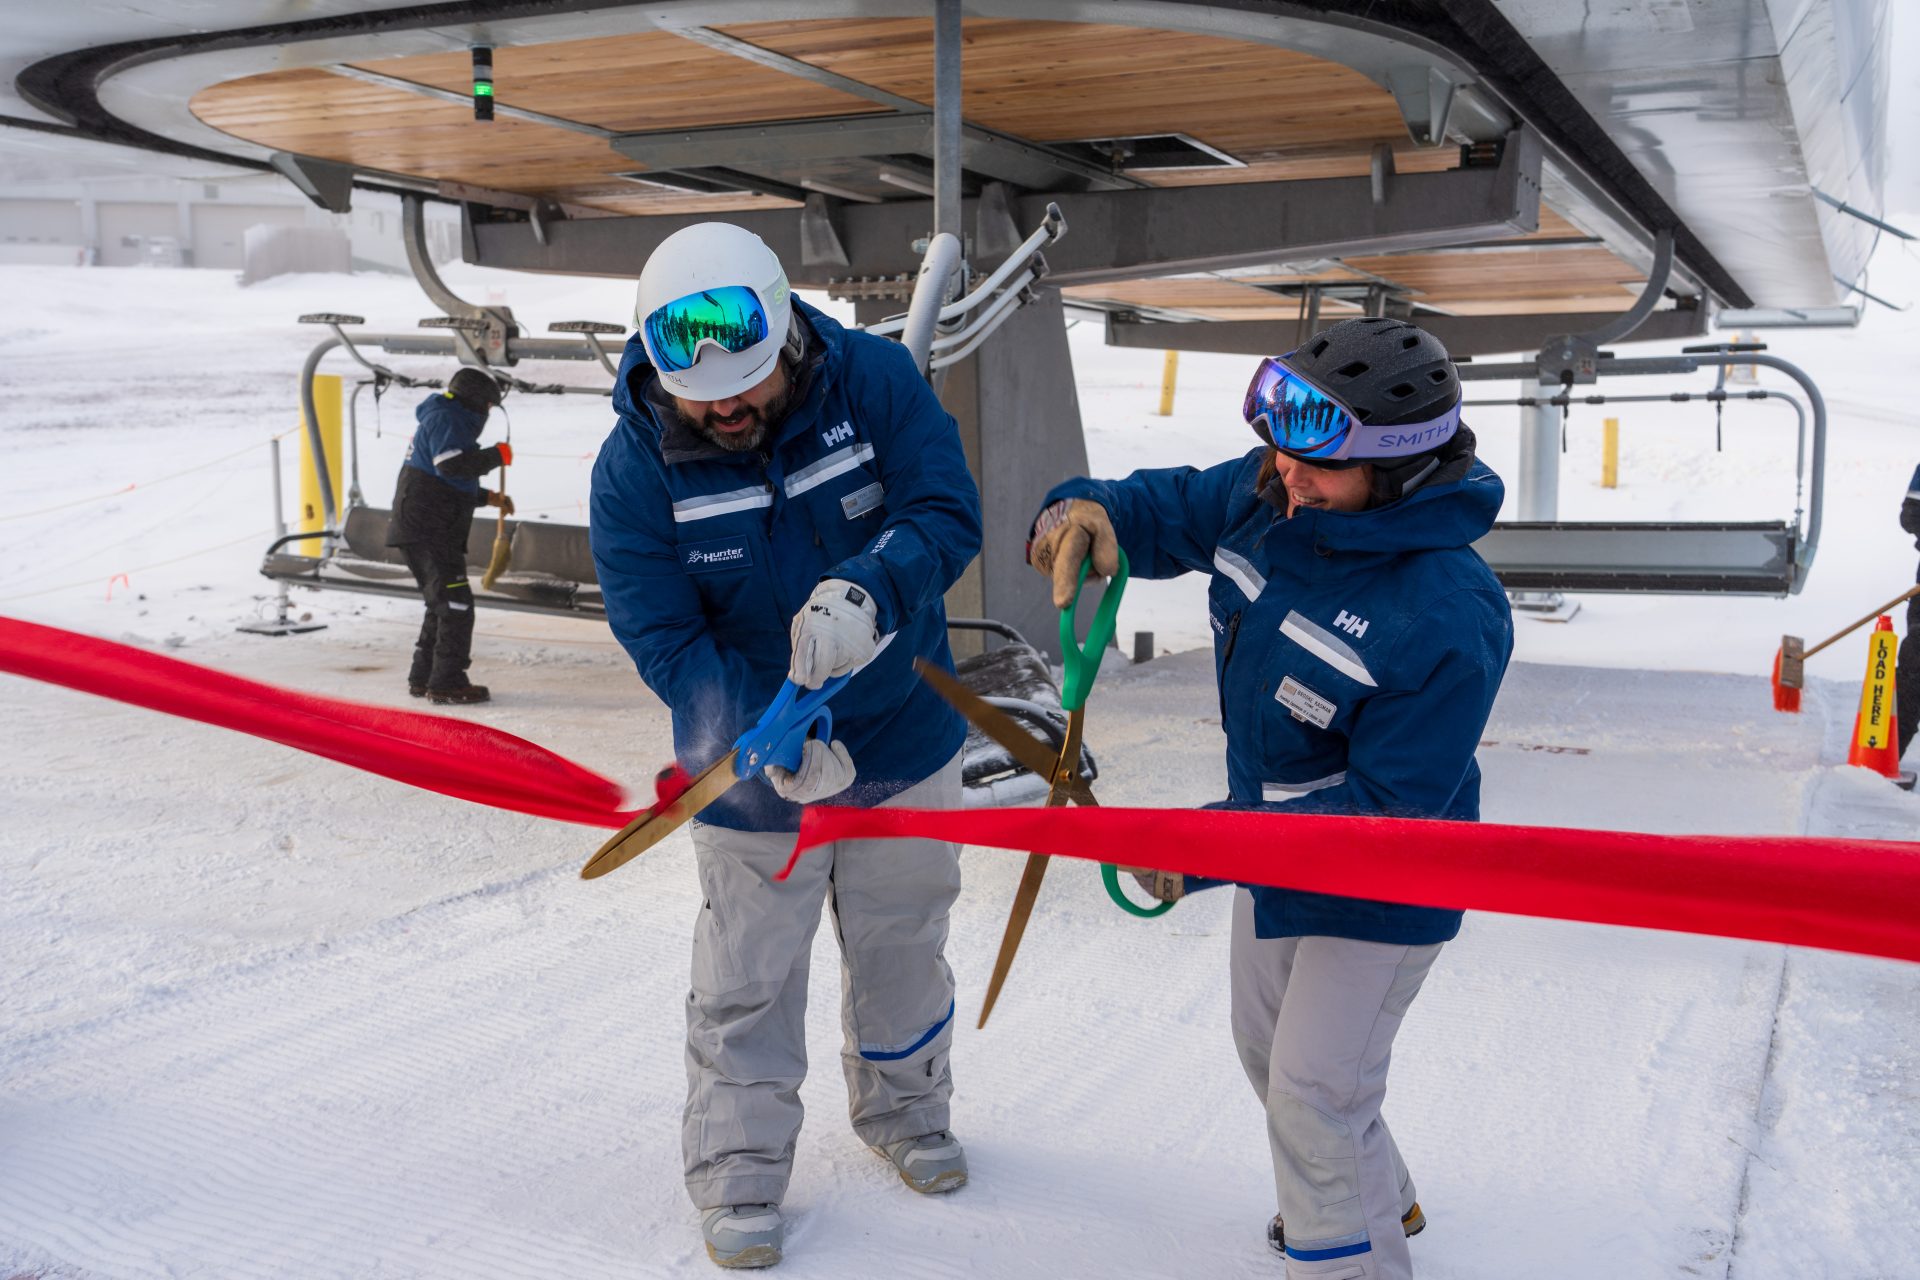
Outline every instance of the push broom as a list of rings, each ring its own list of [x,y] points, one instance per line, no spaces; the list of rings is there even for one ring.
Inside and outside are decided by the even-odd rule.
[[[1775,710],[1798,713],[1801,709],[1801,690],[1804,686],[1804,664],[1808,658],[1904,602],[1920,594],[1920,583],[1873,610],[1812,647],[1807,647],[1803,639],[1792,635],[1784,635],[1775,660],[1772,681]]]
[[[507,534],[506,480],[508,467],[502,463],[499,495],[502,501],[498,511],[495,537],[492,545],[489,564],[483,575],[481,583],[483,590],[492,590],[497,579],[509,567],[511,558],[510,541]]]

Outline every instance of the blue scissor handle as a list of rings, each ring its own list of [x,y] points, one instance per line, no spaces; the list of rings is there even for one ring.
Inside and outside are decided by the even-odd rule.
[[[820,689],[806,692],[788,679],[762,719],[736,741],[735,775],[745,780],[771,763],[792,771],[799,766],[805,741],[810,737],[831,740],[833,720],[826,703],[851,679],[851,673],[827,680]]]

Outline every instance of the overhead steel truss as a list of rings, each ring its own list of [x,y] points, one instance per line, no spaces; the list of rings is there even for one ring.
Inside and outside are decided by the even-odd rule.
[[[1007,202],[1019,226],[1037,225],[1057,200],[1076,232],[1049,254],[1049,281],[1056,285],[1091,284],[1317,257],[1387,253],[1525,234],[1538,228],[1541,153],[1537,138],[1525,128],[1508,135],[1496,166],[1397,176],[1383,193],[1366,177],[1179,188],[1017,194]],[[473,218],[467,229],[471,262],[510,269],[602,275],[637,275],[653,248],[670,235],[711,215],[655,216],[570,220],[549,224],[544,244],[518,214],[499,214],[493,219]],[[845,204],[832,213],[847,264],[807,260],[803,238],[804,208],[731,213],[728,219],[758,234],[787,265],[795,285],[824,287],[841,274],[894,275],[917,271],[921,256],[914,243],[924,240],[934,223],[932,201],[904,200],[875,204]],[[966,221],[977,220],[979,199],[965,205]]]

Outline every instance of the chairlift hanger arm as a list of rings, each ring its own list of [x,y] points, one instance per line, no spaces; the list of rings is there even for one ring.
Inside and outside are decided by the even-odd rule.
[[[943,307],[938,313],[939,323],[946,323],[959,318],[978,306],[997,290],[1017,271],[1030,265],[1034,266],[1036,277],[1044,272],[1044,259],[1038,258],[1038,251],[1043,245],[1055,242],[1065,234],[1068,227],[1058,203],[1049,203],[1042,224],[992,273],[960,299]],[[907,318],[902,316],[888,319],[867,327],[867,332],[883,336],[905,329]]]

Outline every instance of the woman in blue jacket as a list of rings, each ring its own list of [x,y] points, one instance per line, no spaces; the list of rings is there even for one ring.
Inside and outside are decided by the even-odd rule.
[[[1401,320],[1346,321],[1285,356],[1263,360],[1248,391],[1244,414],[1263,443],[1241,459],[1211,467],[1139,471],[1122,481],[1073,480],[1056,488],[1035,524],[1029,560],[1053,579],[1056,605],[1070,601],[1081,561],[1109,575],[1123,547],[1136,577],[1207,572],[1231,806],[1299,813],[1478,819],[1479,772],[1473,756],[1512,650],[1511,613],[1500,584],[1470,545],[1489,530],[1504,497],[1500,479],[1474,456],[1474,436],[1461,425],[1458,373],[1438,340]],[[1393,1038],[1443,943],[1457,935],[1461,912],[1395,902],[1390,884],[1375,901],[1259,886],[1236,890],[1231,956],[1232,1030],[1241,1061],[1266,1108],[1279,1211],[1268,1232],[1292,1280],[1398,1280],[1413,1274],[1405,1238],[1424,1226],[1413,1184],[1380,1111]],[[1285,866],[1284,826],[1276,826],[1275,863]]]

